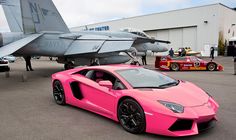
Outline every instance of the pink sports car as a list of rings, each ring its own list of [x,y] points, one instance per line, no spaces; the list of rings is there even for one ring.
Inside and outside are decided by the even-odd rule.
[[[109,65],[107,66],[101,66],[83,67],[57,73],[52,75],[53,95],[56,103],[60,105],[68,104],[91,111],[111,119],[120,123],[123,128],[129,132],[134,133],[140,133],[144,132],[172,136],[185,136],[198,134],[202,130],[210,128],[216,123],[216,113],[219,106],[210,95],[200,88],[190,82],[173,79],[161,73],[143,68],[144,67],[125,65]]]

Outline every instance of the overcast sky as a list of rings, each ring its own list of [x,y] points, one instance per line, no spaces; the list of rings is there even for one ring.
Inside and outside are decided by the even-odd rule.
[[[78,26],[89,24],[105,21],[124,18],[135,16],[143,15],[153,13],[186,8],[217,3],[221,3],[229,7],[236,7],[236,0],[52,0],[58,9],[66,23],[69,27],[73,27]],[[1,5],[0,8],[0,32],[6,31],[10,31],[9,30]]]

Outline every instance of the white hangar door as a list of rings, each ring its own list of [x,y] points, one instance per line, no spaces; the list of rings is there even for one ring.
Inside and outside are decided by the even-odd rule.
[[[179,50],[177,49],[183,47],[183,29],[181,28],[179,29],[170,29],[169,32],[169,39],[171,43],[170,46],[175,50]]]
[[[151,34],[153,37],[155,32],[156,34],[157,39],[164,40],[168,40],[172,43],[169,45],[169,49],[172,48],[175,50],[178,50],[178,48],[185,47],[191,47],[191,49],[196,51],[197,49],[197,43],[196,45],[197,39],[197,28],[195,27],[190,27],[186,28],[179,28],[175,29],[157,30],[156,32],[152,31]]]
[[[197,28],[195,27],[192,27],[188,28],[183,28],[183,47],[190,47],[192,50],[197,51]]]

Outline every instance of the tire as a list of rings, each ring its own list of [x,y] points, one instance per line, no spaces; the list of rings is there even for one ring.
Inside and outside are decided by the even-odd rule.
[[[59,105],[65,105],[66,104],[65,99],[65,93],[62,85],[60,81],[56,80],[55,82],[54,80],[53,87],[53,95],[55,102]]]
[[[134,61],[130,63],[130,65],[141,66],[139,62],[138,61]]]
[[[215,71],[217,69],[217,65],[218,64],[214,63],[211,62],[207,64],[207,70],[210,71]]]
[[[10,71],[10,67],[6,67],[6,70],[7,72]]]
[[[69,62],[65,64],[64,67],[65,70],[73,69],[74,68],[74,64],[71,62]]]
[[[180,69],[179,64],[175,63],[171,63],[170,68],[171,70],[175,71],[179,71]]]
[[[131,133],[136,134],[143,133],[146,129],[146,121],[144,112],[142,108],[135,100],[129,98],[122,100],[118,107],[118,118],[121,125],[125,130]]]

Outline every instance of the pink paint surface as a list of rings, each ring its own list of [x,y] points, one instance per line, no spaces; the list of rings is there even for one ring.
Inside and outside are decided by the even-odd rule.
[[[117,70],[133,68],[138,68],[137,66],[123,65],[108,65],[110,66],[105,66],[83,67],[57,73],[52,75],[52,81],[56,80],[60,80],[63,85],[64,91],[65,91],[66,103],[74,106],[88,110],[95,113],[106,117],[118,122],[117,113],[117,109],[119,100],[124,96],[132,98],[138,102],[144,110],[146,121],[146,132],[149,133],[164,135],[177,137],[182,136],[195,135],[199,133],[197,124],[203,122],[209,121],[215,119],[216,119],[216,113],[219,107],[217,103],[213,98],[208,96],[204,91],[195,85],[189,82],[184,82],[180,81],[179,85],[164,89],[142,89],[144,90],[137,89],[133,89],[131,85],[125,81],[122,77],[115,72]],[[122,90],[109,90],[108,88],[100,86],[98,83],[85,77],[85,76],[78,74],[72,74],[84,69],[89,69],[104,70],[109,72],[121,80],[128,89]],[[169,128],[179,119],[190,120],[194,121],[191,130],[177,131],[170,131]],[[159,103],[158,100],[166,101],[175,103],[180,104],[184,107],[184,113],[175,113],[170,110],[166,107]],[[78,81],[80,89],[83,95],[83,99],[79,100],[74,97],[71,88],[70,83],[74,81]]]

